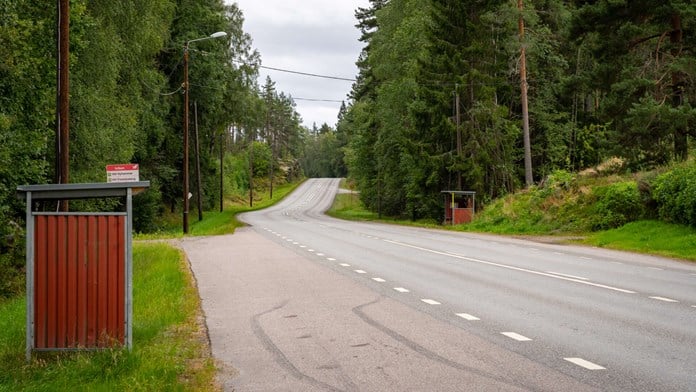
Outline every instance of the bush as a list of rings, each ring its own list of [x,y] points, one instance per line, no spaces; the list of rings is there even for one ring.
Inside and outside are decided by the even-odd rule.
[[[568,171],[562,170],[556,170],[547,176],[537,188],[532,188],[534,196],[540,199],[544,199],[553,195],[559,195],[563,192],[571,189],[576,183],[576,176]]]
[[[657,177],[653,185],[653,196],[657,204],[660,219],[670,222],[678,223],[696,227],[696,163],[693,162],[688,165],[682,167],[678,167]]]
[[[619,227],[627,223],[642,218],[645,214],[645,208],[643,203],[636,183],[632,181],[628,182],[621,182],[595,188],[593,194],[596,199],[593,209],[592,230],[605,230]]]
[[[3,299],[13,297],[21,293],[24,288],[25,281],[24,280],[25,253],[24,230],[20,225],[11,220],[5,218],[0,221],[8,222],[0,227],[0,303]]]

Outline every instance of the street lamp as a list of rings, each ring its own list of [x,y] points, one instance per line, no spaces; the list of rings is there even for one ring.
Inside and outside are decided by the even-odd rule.
[[[189,230],[189,222],[188,218],[189,208],[189,171],[188,166],[189,156],[188,152],[189,148],[189,94],[188,66],[189,58],[189,45],[194,42],[223,37],[228,34],[223,31],[213,33],[209,36],[187,41],[184,46],[184,81],[183,85],[184,93],[184,117],[183,138],[184,146],[183,179],[183,233],[187,234]]]

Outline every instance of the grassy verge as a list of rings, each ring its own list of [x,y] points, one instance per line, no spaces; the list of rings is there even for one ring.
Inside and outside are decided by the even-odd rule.
[[[696,229],[680,225],[676,225],[657,221],[639,221],[627,224],[620,228],[591,234],[582,242],[590,245],[615,249],[633,251],[689,260],[696,261]]]
[[[357,194],[341,193],[343,194],[337,194],[332,205],[326,214],[333,217],[341,219],[357,221],[366,221],[397,224],[410,226],[434,228],[445,228],[433,221],[428,219],[414,221],[385,217],[379,218],[377,213],[369,211],[364,207]]]
[[[413,221],[392,219],[378,219],[377,214],[365,209],[358,197],[347,194],[339,194],[327,214],[340,219],[364,221],[374,221],[447,230],[476,232],[507,235],[558,236],[584,237],[576,243],[601,247],[696,261],[696,229],[684,226],[665,223],[660,221],[648,220],[629,223],[617,229],[595,232],[586,232],[577,230],[577,226],[564,224],[562,230],[548,222],[548,218],[537,212],[520,214],[514,220],[505,215],[511,215],[508,201],[502,200],[493,212],[483,216],[470,224],[453,226],[442,226],[430,221]],[[514,203],[523,205],[514,207],[523,211],[535,211],[525,196],[517,199]]]
[[[189,216],[190,224],[190,235],[199,236],[233,234],[236,228],[244,226],[244,224],[236,219],[236,215],[245,212],[254,211],[268,207],[276,203],[281,200],[302,183],[290,183],[274,187],[273,198],[269,198],[268,192],[258,193],[257,192],[253,207],[249,207],[248,202],[240,200],[225,207],[224,212],[214,211],[209,211],[203,212],[203,220],[199,221],[197,213],[192,209]],[[176,216],[171,215],[166,218],[168,222],[165,229],[159,232],[151,234],[137,234],[135,238],[140,240],[178,238],[183,237],[181,222],[181,215],[177,214]]]
[[[67,353],[36,353],[32,362],[27,364],[24,357],[25,337],[25,298],[19,298],[0,304],[0,390],[56,391],[61,390],[214,390],[215,366],[208,353],[207,340],[198,323],[200,303],[181,252],[165,244],[140,244],[134,245],[134,294],[133,351],[117,349],[95,352]]]

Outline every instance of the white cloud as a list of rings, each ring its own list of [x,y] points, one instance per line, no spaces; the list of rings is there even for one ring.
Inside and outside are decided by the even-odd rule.
[[[359,32],[354,26],[356,22],[354,15],[355,8],[368,6],[368,0],[236,0],[244,15],[245,21],[244,30],[253,38],[253,45],[261,53],[262,65],[309,73],[354,78],[358,72],[355,64],[363,44],[358,41]],[[299,98],[336,100],[344,100],[351,89],[352,82],[307,77],[269,70],[262,70],[259,84],[263,84],[267,74],[275,81],[277,90]],[[298,101],[296,110],[302,115],[304,125],[311,126],[314,122],[319,126],[325,122],[333,126],[336,122],[340,103]]]

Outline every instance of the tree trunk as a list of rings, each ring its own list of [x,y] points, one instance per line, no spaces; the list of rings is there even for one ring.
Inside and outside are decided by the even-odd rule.
[[[523,15],[521,13],[523,10],[523,0],[518,0],[518,7],[520,14],[518,21],[520,44],[520,66],[521,88],[521,99],[523,122],[524,154],[525,170],[525,182],[527,187],[533,185],[533,177],[531,153],[531,146],[529,124],[528,101],[528,95],[527,93],[528,87],[526,71],[526,45],[524,41],[525,31]]]
[[[688,156],[688,130],[686,126],[678,125],[674,130],[674,152],[675,158],[679,161],[685,161]],[[670,41],[672,45],[672,53],[674,60],[680,55],[683,36],[680,14],[672,14],[672,30],[670,34]],[[677,108],[683,105],[684,99],[684,75],[679,71],[674,71],[671,76],[672,82],[672,103],[673,107]]]

